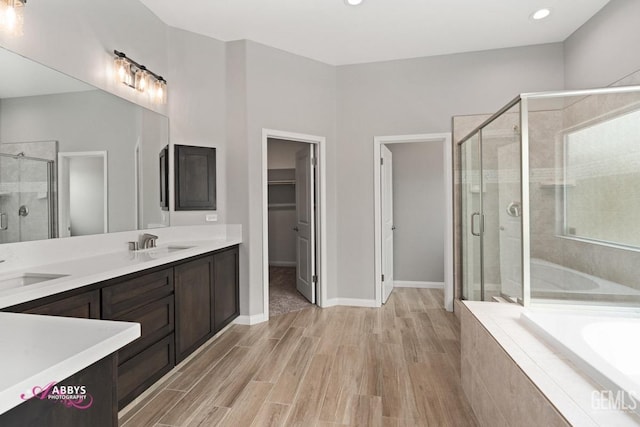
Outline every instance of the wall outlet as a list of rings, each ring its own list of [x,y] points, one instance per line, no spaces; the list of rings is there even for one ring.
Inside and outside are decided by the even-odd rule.
[[[218,215],[216,214],[207,214],[205,218],[206,222],[214,222],[218,220]]]

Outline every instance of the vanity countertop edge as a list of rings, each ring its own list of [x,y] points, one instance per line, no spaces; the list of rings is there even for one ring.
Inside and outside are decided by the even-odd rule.
[[[0,366],[4,367],[0,375],[0,415],[19,405],[33,395],[34,387],[44,387],[53,382],[58,382],[67,378],[113,353],[139,337],[141,333],[140,325],[136,323],[62,317],[15,313],[0,313]]]
[[[233,236],[202,240],[188,240],[164,242],[157,247],[144,250],[134,251],[121,250],[99,255],[76,259],[50,264],[45,264],[20,271],[15,271],[3,274],[0,279],[26,273],[33,274],[40,274],[63,275],[63,277],[10,289],[0,290],[0,310],[9,307],[112,279],[156,267],[181,261],[189,258],[241,244],[243,238]],[[152,254],[169,247],[182,247],[186,248],[153,259]]]

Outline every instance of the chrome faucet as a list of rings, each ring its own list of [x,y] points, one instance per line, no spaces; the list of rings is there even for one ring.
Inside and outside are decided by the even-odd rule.
[[[158,237],[158,236],[151,234],[146,233],[142,235],[141,240],[141,248],[144,249],[151,248],[155,248]]]

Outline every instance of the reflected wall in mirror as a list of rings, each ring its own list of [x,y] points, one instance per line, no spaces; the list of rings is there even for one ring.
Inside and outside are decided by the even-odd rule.
[[[565,200],[564,235],[619,245],[640,248],[640,230],[637,226],[638,213],[640,209],[640,111],[632,111],[568,133],[565,137]]]
[[[168,118],[1,48],[0,49],[0,167],[0,243],[5,243],[61,237],[169,226],[169,213],[160,208],[160,177],[158,154],[168,143]]]

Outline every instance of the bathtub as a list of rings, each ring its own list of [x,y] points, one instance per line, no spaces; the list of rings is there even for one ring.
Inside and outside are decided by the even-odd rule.
[[[531,270],[531,292],[533,297],[561,299],[595,299],[599,296],[611,296],[615,297],[630,296],[640,296],[640,291],[624,285],[593,276],[550,262],[532,257],[530,266]]]
[[[589,311],[565,311],[546,309],[528,309],[520,315],[523,322],[530,328],[562,353],[601,385],[604,389],[594,391],[592,403],[596,404],[603,396],[612,400],[607,403],[619,409],[640,413],[640,315],[635,313],[619,315]]]

